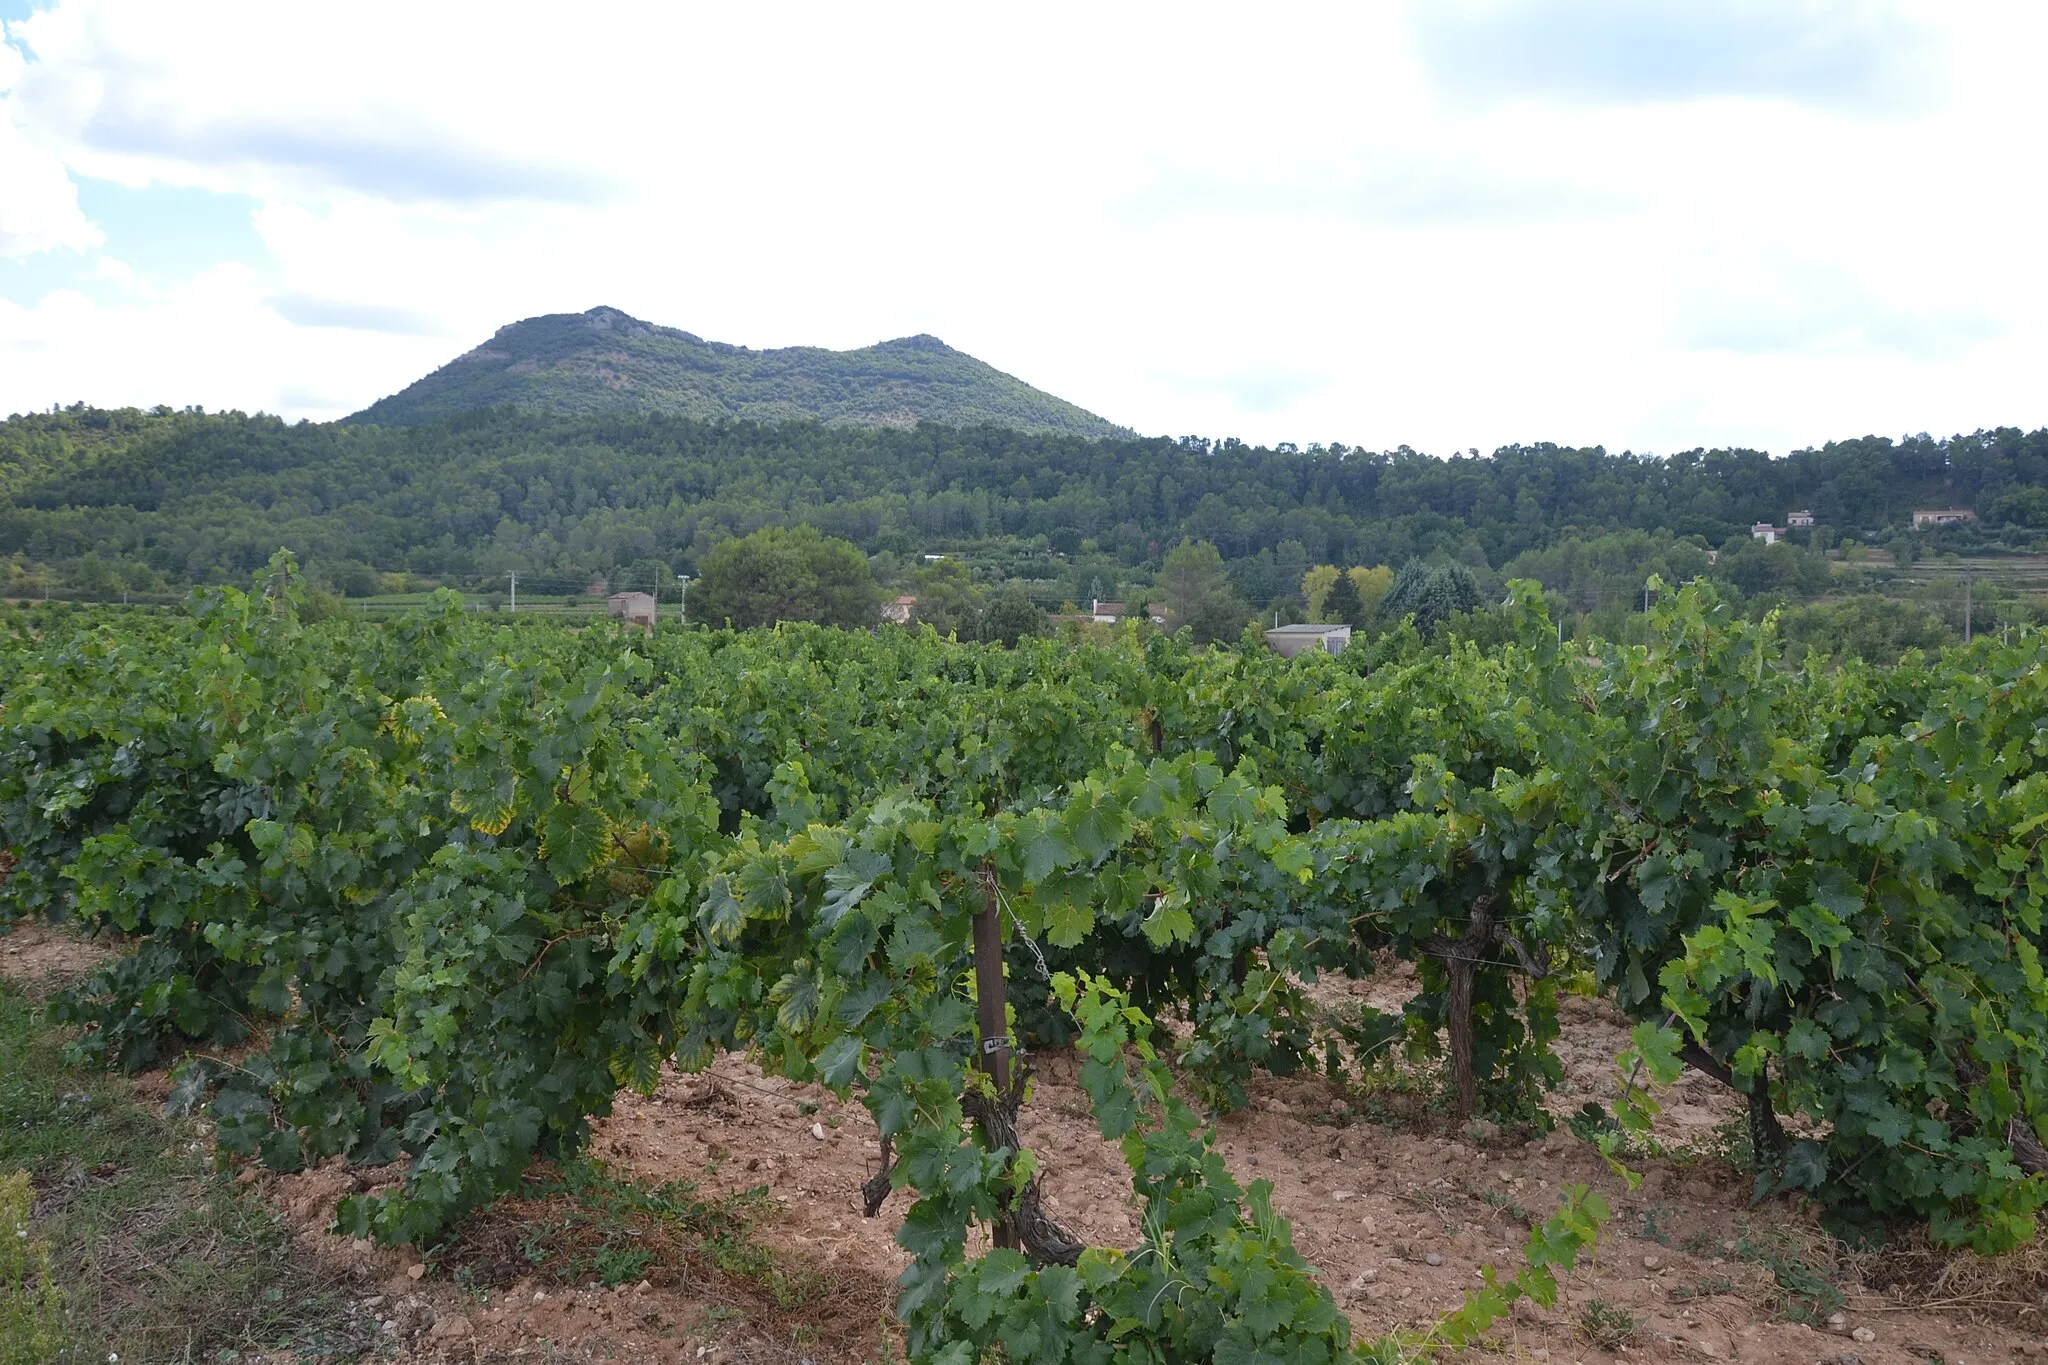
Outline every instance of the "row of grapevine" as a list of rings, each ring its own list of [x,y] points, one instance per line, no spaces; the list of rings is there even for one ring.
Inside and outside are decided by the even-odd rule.
[[[574,1149],[619,1088],[744,1047],[775,1069],[859,1095],[916,1199],[899,1235],[916,1258],[901,1308],[922,1356],[1000,1339],[1031,1359],[1157,1358],[1344,1349],[1344,1328],[1259,1194],[1231,1181],[1183,1097],[1237,1105],[1252,1073],[1331,1065],[1400,1034],[1419,1052],[1445,1046],[1456,1107],[1528,1113],[1551,1079],[1559,983],[1586,969],[1637,1022],[1636,1056],[1658,1075],[1686,1060],[1749,1095],[1766,1189],[1803,1188],[1836,1205],[1931,1219],[1941,1237],[1992,1249],[2027,1239],[2048,1189],[2048,988],[2040,969],[2048,709],[2038,637],[1881,671],[1803,669],[1697,589],[1658,605],[1652,645],[1565,652],[1531,594],[1520,602],[1521,645],[1287,660],[1158,640],[1002,649],[820,630],[640,636],[485,622],[447,608],[392,625],[298,621],[288,563],[254,593],[216,592],[187,615],[52,619],[0,641],[0,841],[16,858],[0,913],[70,918],[133,935],[137,945],[64,1004],[92,1052],[130,1066],[259,1034],[262,1048],[182,1068],[184,1101],[210,1104],[225,1144],[285,1167],[333,1155],[409,1162],[399,1191],[344,1208],[351,1229],[416,1242],[512,1184],[532,1156]],[[983,1049],[1018,1030],[1078,1040],[1104,1132],[1124,1142],[1148,1210],[1146,1248],[1083,1252],[1035,1217],[1029,1156],[1013,1147],[1018,1087]],[[1366,974],[1389,952],[1417,963],[1426,988],[1402,1018],[1326,1022],[1301,990],[1318,973]],[[1589,1236],[1597,1209],[1575,1203],[1548,1230],[1529,1273],[1444,1330],[1470,1333]],[[1012,972],[1009,1023],[989,1028],[975,930],[1057,970]],[[1152,1051],[1164,1011],[1188,1020],[1169,1069]],[[965,1253],[977,1221],[1033,1252]],[[1246,1283],[1288,1285],[1271,1317],[1247,1309]],[[1200,1290],[1155,1293],[1164,1265]],[[1778,1115],[1800,1114],[1812,1136],[1790,1141]]]

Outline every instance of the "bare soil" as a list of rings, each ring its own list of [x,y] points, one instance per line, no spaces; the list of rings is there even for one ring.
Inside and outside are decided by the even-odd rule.
[[[1488,1126],[1450,1132],[1412,1092],[1388,1091],[1385,1124],[1363,1120],[1375,1097],[1318,1078],[1261,1079],[1249,1107],[1222,1120],[1220,1147],[1240,1181],[1272,1180],[1275,1206],[1362,1336],[1429,1323],[1476,1285],[1481,1265],[1516,1268],[1528,1222],[1549,1215],[1566,1183],[1592,1185],[1615,1209],[1592,1263],[1574,1271],[1555,1310],[1522,1304],[1480,1351],[1521,1360],[1567,1362],[1744,1362],[1748,1365],[1977,1365],[2048,1357],[2048,1258],[2034,1250],[1996,1261],[1936,1252],[1919,1243],[1858,1258],[1821,1233],[1810,1210],[1781,1199],[1751,1208],[1748,1180],[1715,1154],[1719,1134],[1739,1129],[1740,1104],[1714,1081],[1690,1072],[1659,1095],[1658,1152],[1632,1159],[1644,1181],[1630,1192],[1590,1146],[1563,1126],[1530,1142]],[[714,1274],[613,1288],[551,1285],[534,1278],[460,1285],[447,1266],[327,1234],[337,1200],[396,1174],[329,1166],[285,1177],[245,1171],[292,1223],[304,1250],[357,1277],[366,1310],[382,1316],[400,1361],[832,1362],[880,1359],[894,1279],[908,1261],[892,1237],[910,1196],[897,1192],[874,1220],[862,1217],[858,1186],[879,1164],[877,1135],[866,1111],[728,1056],[698,1076],[666,1071],[652,1096],[622,1093],[612,1115],[596,1124],[592,1151],[615,1172],[651,1184],[685,1178],[706,1195],[764,1189],[769,1206],[753,1232],[791,1272],[797,1301],[779,1304]],[[1069,1054],[1035,1056],[1036,1083],[1021,1124],[1045,1171],[1048,1211],[1090,1243],[1129,1247],[1137,1238],[1136,1208],[1119,1154],[1097,1134]],[[1568,999],[1557,1049],[1567,1077],[1547,1103],[1559,1117],[1615,1097],[1626,1024],[1603,1003]],[[0,943],[0,971],[12,978],[46,963],[77,963],[49,932],[24,928]],[[1772,1263],[1841,1296],[1834,1321],[1800,1322]],[[1353,997],[1389,1008],[1414,986],[1392,973],[1367,983],[1323,983],[1316,993],[1328,1005]],[[501,1205],[497,1237],[526,1212]]]
[[[118,951],[109,944],[90,940],[75,932],[38,921],[18,921],[9,929],[0,929],[0,974],[20,985],[39,992],[58,987],[87,974]]]

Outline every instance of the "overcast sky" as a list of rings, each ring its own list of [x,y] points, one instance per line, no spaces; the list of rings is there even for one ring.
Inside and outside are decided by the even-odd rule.
[[[848,348],[922,331],[1138,431],[1454,451],[1537,439],[1654,451],[1739,443],[1780,452],[1842,436],[2048,425],[2048,118],[2040,92],[2048,8],[2030,0],[1423,0],[1321,5],[493,4],[172,0],[0,0],[0,413],[66,403],[203,405],[332,418],[395,390],[520,317],[604,305],[730,343]]]

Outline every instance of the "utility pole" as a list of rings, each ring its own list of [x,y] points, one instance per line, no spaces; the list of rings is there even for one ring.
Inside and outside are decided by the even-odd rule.
[[[516,613],[517,601],[516,597],[517,579],[516,571],[508,571],[507,575],[511,586],[509,611]]]
[[[1967,646],[1972,640],[1973,611],[1972,602],[1973,575],[1965,575],[1966,596],[1965,601],[1965,642]]]
[[[687,629],[687,587],[690,580],[689,576],[680,573],[676,575],[680,588],[680,603],[679,607],[680,623],[682,629]]]

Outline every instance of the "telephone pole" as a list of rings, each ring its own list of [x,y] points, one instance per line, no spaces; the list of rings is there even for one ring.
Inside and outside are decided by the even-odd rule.
[[[1972,602],[1973,575],[1965,575],[1965,642],[1967,646],[1972,640],[1973,613]]]
[[[509,611],[516,613],[517,601],[516,597],[517,579],[516,571],[508,571],[507,575],[511,586]]]

